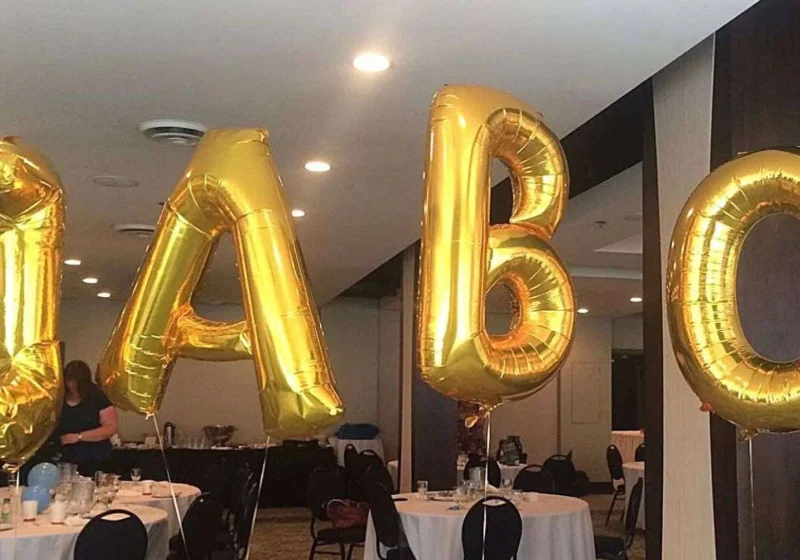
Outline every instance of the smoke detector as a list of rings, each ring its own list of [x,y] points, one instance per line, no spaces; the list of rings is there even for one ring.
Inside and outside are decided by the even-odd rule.
[[[193,122],[170,119],[156,119],[143,122],[139,124],[139,131],[146,137],[154,141],[164,144],[189,147],[197,145],[208,129],[201,124]]]
[[[153,225],[141,224],[118,224],[113,226],[114,230],[121,234],[141,238],[150,238],[157,228]]]

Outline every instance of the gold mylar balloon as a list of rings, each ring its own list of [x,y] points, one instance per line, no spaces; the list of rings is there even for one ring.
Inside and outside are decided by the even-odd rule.
[[[800,429],[800,360],[786,363],[773,362],[757,354],[747,341],[739,319],[737,303],[737,267],[744,240],[755,224],[769,215],[783,212],[800,218],[800,153],[773,149],[753,153],[719,167],[700,183],[682,210],[673,232],[667,267],[667,314],[674,352],[683,375],[701,401],[722,417],[752,431],[787,431]]]
[[[345,411],[336,390],[317,312],[308,285],[307,275],[295,233],[282,196],[282,185],[270,152],[267,131],[258,129],[213,130],[203,138],[183,176],[164,207],[155,235],[128,301],[100,363],[99,376],[105,392],[118,407],[149,414],[158,410],[176,357],[220,361],[254,359],[265,433],[281,438],[309,436],[337,422]],[[217,242],[225,232],[231,232],[236,249],[246,320],[238,323],[222,323],[198,318],[191,307],[191,299]]]
[[[419,360],[423,379],[439,392],[459,400],[476,403],[486,412],[506,401],[524,398],[541,389],[562,367],[572,343],[574,323],[574,296],[570,277],[549,242],[561,218],[568,196],[568,168],[560,143],[535,112],[511,95],[481,86],[446,86],[438,92],[432,103],[429,121],[419,293]],[[510,224],[488,227],[492,158],[500,159],[508,168],[513,185],[514,203]],[[511,292],[516,303],[510,333],[492,337],[485,330],[485,297],[496,283],[503,283]]]
[[[11,470],[23,464],[49,436],[57,423],[63,399],[62,369],[57,330],[59,309],[62,236],[64,227],[64,203],[60,178],[45,157],[15,138],[0,139],[0,454],[0,458],[7,463],[6,468]]]

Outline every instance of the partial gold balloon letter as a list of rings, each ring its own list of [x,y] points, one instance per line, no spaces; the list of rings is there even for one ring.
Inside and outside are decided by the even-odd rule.
[[[7,463],[6,469],[13,470],[23,464],[49,436],[56,425],[62,404],[63,394],[61,359],[57,337],[60,293],[61,253],[64,219],[63,193],[59,177],[45,157],[15,138],[0,139],[0,279],[0,306],[1,312],[0,334],[0,458]]]
[[[788,431],[800,429],[800,360],[786,363],[773,362],[757,354],[747,341],[740,322],[737,304],[737,268],[741,249],[746,237],[756,223],[771,214],[784,213],[800,218],[800,152],[773,149],[753,153],[721,166],[700,183],[682,210],[673,232],[667,267],[667,313],[673,348],[684,377],[701,400],[722,417],[750,431]]]
[[[296,235],[282,196],[282,185],[272,158],[266,130],[255,129],[213,130],[203,138],[188,168],[165,205],[156,232],[129,299],[102,358],[99,373],[104,390],[118,407],[147,414],[158,411],[176,357],[220,361],[254,359],[265,433],[282,438],[308,436],[338,421],[344,410],[337,391]],[[236,249],[246,320],[239,323],[220,323],[199,318],[193,311],[190,301],[217,242],[224,232],[231,232]]]
[[[453,398],[479,404],[485,412],[507,401],[525,398],[542,388],[563,365],[572,344],[574,321],[574,296],[570,277],[549,242],[561,218],[568,196],[568,170],[561,144],[535,111],[508,94],[480,86],[446,86],[433,98],[429,122],[427,160],[424,181],[425,198],[419,291],[419,358],[423,379],[438,391]],[[508,168],[512,180],[514,203],[510,224],[488,227],[492,158],[500,159]],[[516,304],[510,332],[501,336],[490,336],[485,330],[485,297],[496,283],[503,283],[511,292]]]

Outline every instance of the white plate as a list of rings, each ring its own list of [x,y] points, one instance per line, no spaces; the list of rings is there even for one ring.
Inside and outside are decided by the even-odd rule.
[[[1,524],[0,525],[0,531],[4,531],[13,529],[13,524],[9,523],[3,523]]]

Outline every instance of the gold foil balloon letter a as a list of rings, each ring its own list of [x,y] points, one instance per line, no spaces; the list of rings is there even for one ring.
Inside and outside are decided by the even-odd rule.
[[[102,358],[98,375],[106,393],[118,407],[149,414],[158,410],[176,357],[218,361],[249,359],[254,360],[265,433],[282,438],[309,436],[338,421],[344,410],[336,391],[330,363],[295,232],[282,197],[282,186],[271,155],[267,131],[255,129],[214,130],[204,137],[188,167],[163,209],[155,235],[128,301]],[[246,320],[239,323],[219,323],[196,317],[190,301],[218,240],[226,232],[231,233],[235,244]]]
[[[574,297],[570,277],[549,242],[561,218],[568,195],[568,171],[564,153],[556,136],[546,127],[537,113],[510,95],[480,86],[446,86],[434,96],[429,121],[419,295],[419,358],[423,379],[438,391],[453,398],[478,404],[487,411],[507,401],[523,398],[541,389],[563,365],[572,343],[574,322]],[[502,160],[511,174],[514,202],[510,224],[488,227],[492,158]],[[485,330],[485,299],[488,291],[499,282],[508,288],[516,302],[510,333],[492,337]]]
[[[737,267],[744,240],[756,223],[771,214],[784,213],[800,218],[800,153],[786,150],[763,150],[722,165],[701,182],[682,210],[673,232],[667,267],[667,314],[672,343],[679,367],[690,386],[703,402],[723,418],[751,431],[788,431],[800,429],[800,360],[782,363],[769,360],[759,355],[748,343],[740,322],[737,303]]]
[[[61,248],[64,225],[63,193],[59,177],[44,156],[14,138],[0,139],[0,318],[0,458],[6,463],[6,470],[13,470],[23,464],[46,440],[56,425],[63,399],[61,362],[57,332],[60,294]]]

